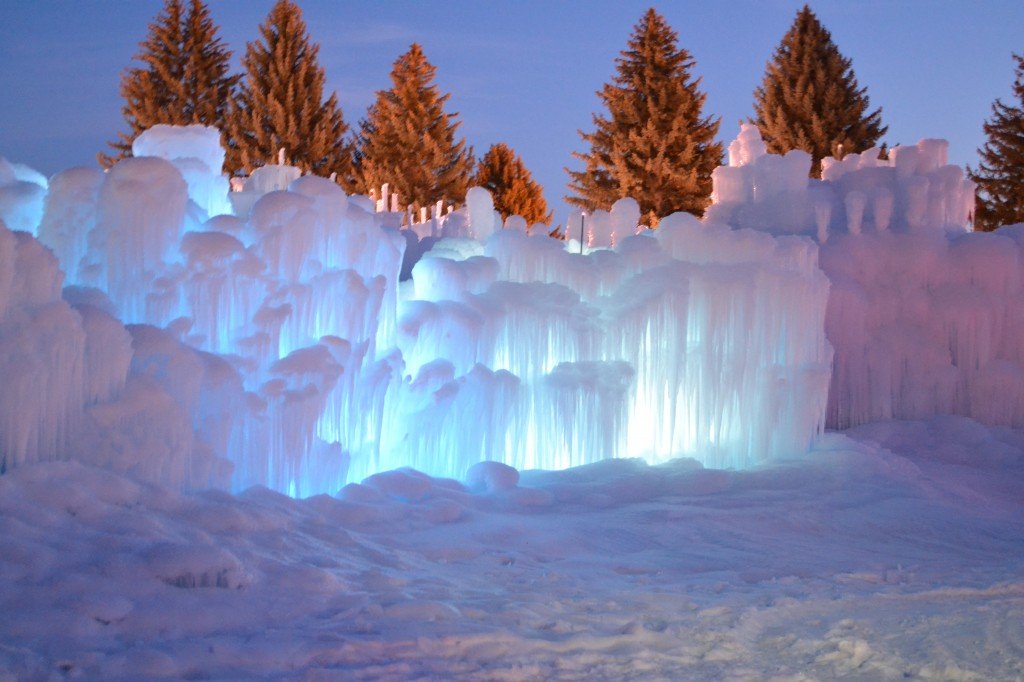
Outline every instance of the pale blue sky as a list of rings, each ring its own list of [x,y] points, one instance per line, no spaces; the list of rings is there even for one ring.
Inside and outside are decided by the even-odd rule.
[[[493,142],[505,141],[521,154],[556,210],[555,222],[564,220],[565,166],[573,164],[571,152],[582,148],[576,129],[591,129],[591,116],[600,106],[595,91],[614,74],[614,60],[649,3],[624,0],[581,2],[400,2],[370,3],[300,0],[331,88],[337,91],[350,126],[363,116],[376,90],[388,87],[391,63],[414,41],[421,43],[429,59],[437,66],[439,87],[451,93],[450,110],[459,112],[464,134],[480,156]],[[923,137],[949,138],[953,163],[976,163],[976,149],[983,141],[982,127],[995,97],[1009,97],[1012,75],[1011,51],[1024,52],[1024,1],[987,2],[849,0],[810,3],[867,89],[873,106],[881,106],[889,144],[912,143]],[[123,127],[118,90],[120,72],[127,66],[162,4],[160,0],[102,1],[0,0],[0,155],[51,174],[67,166],[94,163],[94,157]],[[678,2],[654,4],[679,34],[680,44],[693,54],[707,97],[706,112],[722,118],[721,139],[734,137],[739,120],[751,114],[753,91],[763,77],[764,65],[803,2],[783,0]],[[272,0],[211,1],[211,13],[238,59],[271,6]]]

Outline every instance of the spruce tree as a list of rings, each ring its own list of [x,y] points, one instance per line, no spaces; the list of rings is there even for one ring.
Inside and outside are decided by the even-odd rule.
[[[1016,61],[1013,94],[1017,103],[1008,105],[997,99],[992,107],[992,117],[982,126],[988,139],[979,151],[981,162],[977,172],[971,171],[971,178],[978,184],[979,190],[975,220],[976,229],[990,231],[1004,225],[1024,222],[1024,56],[1014,54],[1012,58]]]
[[[390,76],[392,83],[391,89],[378,91],[376,99],[361,125],[357,158],[362,191],[369,192],[386,183],[397,193],[403,204],[410,204],[417,208],[430,205],[439,200],[462,202],[469,184],[474,162],[472,152],[463,139],[456,140],[455,134],[459,124],[456,113],[445,113],[444,106],[451,94],[442,94],[434,81],[436,68],[428,62],[420,46],[414,43],[409,50],[395,61]]]
[[[566,197],[568,202],[588,210],[607,209],[617,200],[628,196],[638,200],[644,220],[654,227],[659,219],[677,211],[686,211],[700,216],[708,204],[712,187],[710,174],[721,162],[722,146],[714,140],[720,122],[701,115],[706,95],[699,91],[700,79],[690,76],[695,62],[687,50],[677,47],[677,34],[654,9],[649,9],[637,24],[625,50],[616,61],[617,75],[597,93],[607,107],[608,116],[594,115],[594,133],[578,133],[590,146],[590,152],[572,154],[586,164],[583,171],[567,170],[571,178],[569,188],[576,196]]]
[[[247,172],[276,161],[279,150],[284,149],[286,162],[310,173],[327,177],[336,172],[338,182],[349,191],[353,186],[352,145],[346,139],[348,130],[335,92],[323,101],[325,74],[318,61],[319,46],[311,40],[299,7],[289,0],[278,0],[259,29],[260,39],[248,44],[243,62],[246,73],[230,118],[231,143],[229,165]]]
[[[511,215],[519,215],[526,219],[529,225],[540,223],[549,224],[552,216],[547,207],[541,187],[535,182],[521,159],[510,147],[503,143],[493,145],[479,162],[473,184],[487,189],[493,195],[495,208],[505,220]]]
[[[881,108],[867,114],[870,102],[865,89],[859,87],[849,59],[843,56],[813,12],[805,5],[797,14],[795,21],[780,43],[767,67],[763,82],[755,91],[755,121],[771,153],[781,154],[793,149],[801,149],[813,155],[811,176],[820,177],[821,159],[828,156],[840,158],[847,153],[859,153],[873,147],[887,130],[881,123]]]
[[[98,155],[99,162],[106,167],[131,154],[131,143],[137,135],[155,124],[204,124],[225,131],[227,109],[240,76],[230,74],[230,52],[220,39],[207,7],[201,0],[192,0],[186,15],[181,0],[167,0],[162,11],[150,26],[147,40],[140,44],[141,52],[135,58],[145,66],[130,68],[122,75],[121,94],[125,101],[122,111],[129,126],[129,132],[120,134],[118,140],[110,143],[115,153]]]

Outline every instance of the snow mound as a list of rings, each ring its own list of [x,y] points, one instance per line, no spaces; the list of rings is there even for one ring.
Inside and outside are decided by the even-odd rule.
[[[466,474],[466,483],[471,490],[491,492],[510,490],[516,487],[519,481],[519,472],[515,469],[499,462],[485,461],[473,465]]]

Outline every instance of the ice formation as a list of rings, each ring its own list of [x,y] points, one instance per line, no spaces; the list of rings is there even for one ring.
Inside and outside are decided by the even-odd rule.
[[[54,255],[26,232],[10,232],[0,222],[0,375],[5,379],[0,404],[0,471],[28,462],[74,458],[177,487],[227,486],[230,469],[226,449],[210,438],[216,407],[204,413],[201,405],[215,396],[210,366],[227,363],[184,346],[165,331],[150,327],[126,327],[109,313],[110,304],[101,292],[70,287],[61,292],[63,278]],[[163,339],[163,347],[153,345],[152,339]]]
[[[11,163],[0,156],[0,220],[13,230],[35,233],[39,225],[47,192],[47,181],[41,174],[20,164]]]
[[[756,127],[745,125],[730,149],[730,166],[715,170],[715,204],[708,212],[709,217],[772,232],[814,234],[820,243],[820,265],[832,284],[825,327],[836,354],[829,397],[828,424],[839,429],[880,419],[912,419],[947,413],[970,416],[990,424],[1024,427],[1024,226],[1002,228],[994,234],[970,231],[975,189],[960,167],[947,164],[948,144],[943,140],[923,140],[914,146],[892,148],[887,159],[879,159],[878,149],[823,161],[822,181],[807,179],[810,157],[796,150],[782,157],[766,154]]]
[[[133,157],[158,157],[172,162],[179,171],[187,184],[189,197],[208,217],[229,213],[231,209],[227,196],[229,187],[228,179],[222,174],[225,153],[221,145],[220,132],[216,128],[199,125],[175,127],[164,125],[157,125],[140,134],[132,143],[132,153]]]
[[[961,167],[948,164],[948,143],[944,140],[924,139],[914,146],[898,146],[889,151],[887,159],[880,159],[878,147],[839,159],[823,159],[821,182],[808,177],[812,157],[797,149],[782,155],[768,154],[756,126],[743,123],[738,137],[729,147],[729,164],[713,171],[713,202],[706,219],[780,234],[813,234],[824,244],[832,233],[857,235],[867,231],[884,232],[891,230],[915,233],[962,233],[969,228],[976,186],[966,178]]]
[[[912,419],[938,414],[962,414],[990,424],[1024,427],[1024,291],[1022,263],[1024,252],[1024,226],[1004,227],[994,233],[928,234],[901,232],[867,233],[830,241],[821,248],[821,265],[833,283],[825,326],[836,351],[828,418],[829,424],[841,428],[881,419]]]
[[[403,466],[457,478],[483,460],[523,469],[569,467],[611,457],[640,456],[652,462],[689,455],[709,466],[741,468],[806,450],[828,420],[839,427],[872,419],[956,411],[997,423],[1024,424],[1020,231],[985,236],[965,233],[973,187],[945,159],[944,143],[928,140],[878,161],[876,151],[825,162],[823,181],[807,179],[807,154],[768,155],[756,130],[746,125],[730,148],[730,165],[715,171],[715,202],[702,222],[687,214],[668,216],[654,232],[641,227],[638,203],[624,198],[606,212],[571,215],[563,242],[515,217],[502,223],[487,192],[475,187],[457,212],[438,205],[412,215],[385,186],[378,197],[346,196],[336,184],[279,162],[262,167],[227,195],[218,136],[212,128],[162,126],[136,139],[135,154],[107,172],[71,168],[47,182],[9,164],[0,166],[0,216],[36,234],[53,255],[29,234],[0,228],[0,344],[13,389],[0,396],[3,466],[73,456],[181,487],[265,485],[301,497]],[[485,481],[504,469],[474,469]]]

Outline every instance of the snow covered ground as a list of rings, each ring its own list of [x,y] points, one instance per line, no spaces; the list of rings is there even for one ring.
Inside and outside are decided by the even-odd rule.
[[[886,422],[826,435],[806,458],[746,471],[711,471],[688,459],[653,467],[636,460],[611,460],[559,472],[523,472],[520,481],[501,467],[476,469],[473,486],[402,470],[380,474],[331,496],[295,500],[265,489],[183,495],[70,462],[26,465],[0,478],[0,679],[121,678],[522,679],[1021,679],[1024,675],[1024,432],[983,426],[965,418],[943,417],[924,422]]]

